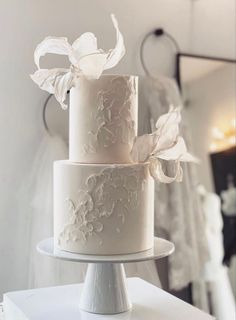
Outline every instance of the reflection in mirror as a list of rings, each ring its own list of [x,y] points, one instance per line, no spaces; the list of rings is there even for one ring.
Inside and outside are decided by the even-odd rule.
[[[201,162],[198,168],[198,175],[201,186],[199,190],[204,201],[203,205],[205,217],[207,222],[207,234],[211,259],[204,271],[204,275],[207,281],[212,281],[212,278],[222,275],[221,284],[224,288],[227,296],[227,287],[229,288],[226,271],[223,277],[224,265],[230,265],[229,274],[234,293],[236,294],[236,190],[236,144],[235,140],[236,130],[235,126],[236,112],[236,62],[219,59],[204,58],[204,57],[183,55],[179,57],[179,62],[180,72],[179,76],[184,103],[186,107],[186,114],[192,133],[192,142],[195,154],[199,157]],[[217,202],[219,205],[218,216],[217,213]],[[220,271],[216,276],[216,270]]]
[[[201,182],[205,185],[208,190],[214,190],[214,186],[211,169],[209,153],[227,149],[235,145],[235,90],[236,64],[212,60],[185,57],[181,59],[181,79],[183,95],[186,107],[188,105],[187,113],[193,136],[193,145],[196,153],[201,160],[202,164],[199,168],[199,175]]]

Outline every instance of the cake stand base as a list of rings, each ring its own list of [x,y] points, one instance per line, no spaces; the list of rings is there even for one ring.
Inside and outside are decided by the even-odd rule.
[[[128,293],[126,287],[126,278],[123,264],[114,263],[97,263],[95,264],[89,264],[87,271],[84,285],[79,305],[82,310],[93,313],[104,314],[110,314],[121,313],[127,311],[131,309],[132,305],[129,299]]]
[[[164,239],[156,238],[154,240],[154,246],[152,249],[138,253],[122,255],[109,255],[105,256],[99,255],[92,255],[78,254],[67,252],[54,248],[53,238],[49,238],[39,243],[37,248],[40,253],[54,258],[79,262],[87,262],[89,263],[82,292],[79,303],[80,309],[90,313],[103,314],[115,314],[124,312],[131,309],[132,305],[127,292],[126,285],[126,278],[123,263],[135,262],[158,259],[168,256],[174,251],[174,244]]]

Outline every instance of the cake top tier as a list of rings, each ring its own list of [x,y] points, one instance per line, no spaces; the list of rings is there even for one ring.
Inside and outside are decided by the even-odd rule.
[[[68,108],[64,102],[67,93],[71,88],[70,137],[70,159],[77,162],[106,163],[148,162],[151,175],[159,181],[167,183],[174,181],[182,181],[182,169],[180,163],[184,161],[198,161],[187,150],[184,140],[179,133],[179,124],[181,119],[179,106],[170,106],[169,112],[158,119],[151,134],[135,137],[137,129],[137,78],[133,76],[119,76],[113,75],[101,76],[103,71],[112,68],[118,63],[125,53],[123,37],[119,30],[115,16],[111,15],[112,20],[116,33],[116,44],[114,48],[107,51],[98,48],[96,36],[90,32],[84,33],[70,45],[65,37],[46,37],[37,47],[33,57],[38,69],[31,77],[40,88],[54,94],[62,108]],[[40,69],[39,62],[40,58],[48,53],[67,55],[71,64],[69,69],[60,68],[48,69]],[[171,177],[167,176],[162,169],[162,161],[172,161],[174,175]]]
[[[98,48],[97,43],[97,39],[93,33],[87,32],[83,34],[70,45],[66,38],[61,38],[49,37],[42,41],[37,47],[34,54],[34,59],[38,69],[31,78],[38,84],[40,88],[54,94],[62,108],[66,109],[65,99],[68,90],[71,90],[70,107],[70,139],[69,143],[70,147],[70,160],[77,162],[102,163],[119,163],[132,162],[130,156],[133,141],[137,132],[137,79],[132,76],[102,75],[102,72],[113,67],[118,63],[125,53],[123,37],[119,30],[117,22],[113,14],[111,16],[113,24],[116,31],[116,44],[114,48],[107,51]],[[47,53],[51,53],[67,55],[71,64],[69,69],[58,68],[49,70],[47,69],[40,69],[39,63],[40,57]]]
[[[138,78],[134,76],[118,75],[103,75],[97,80],[88,80],[84,77],[78,78],[74,88],[70,90],[70,144],[70,160],[75,162],[96,163],[128,163],[132,162],[130,154],[133,144],[134,139],[137,134],[137,114],[138,106],[137,102]]]

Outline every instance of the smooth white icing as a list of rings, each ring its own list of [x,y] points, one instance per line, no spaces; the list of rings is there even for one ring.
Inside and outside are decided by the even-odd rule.
[[[74,163],[70,161],[56,161],[54,164],[54,234],[55,244],[63,250],[80,253],[95,254],[121,254],[132,253],[142,251],[149,249],[153,246],[153,222],[154,202],[153,197],[154,189],[153,180],[150,176],[147,164],[103,164],[84,164]]]
[[[130,153],[134,137],[137,135],[137,84],[138,78],[134,76],[114,75],[103,75],[99,80],[87,80],[81,76],[77,81],[75,87],[71,89],[70,96],[70,121],[69,138],[70,144],[69,149],[69,159],[74,162],[91,163],[131,163]]]

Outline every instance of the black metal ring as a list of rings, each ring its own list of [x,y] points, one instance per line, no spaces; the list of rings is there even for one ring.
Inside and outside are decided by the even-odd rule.
[[[151,75],[145,63],[144,56],[144,45],[147,39],[152,35],[157,36],[155,37],[166,36],[166,38],[170,40],[170,41],[174,46],[176,53],[180,52],[180,48],[176,40],[168,33],[161,28],[158,28],[146,34],[141,43],[140,48],[140,58],[142,66],[146,74],[150,76]]]
[[[46,112],[47,106],[49,101],[53,95],[54,94],[49,94],[45,101],[43,105],[42,118],[44,127],[46,131],[49,135],[53,135],[52,134],[50,131],[48,124],[47,125]],[[68,95],[70,91],[68,89],[67,93]]]

